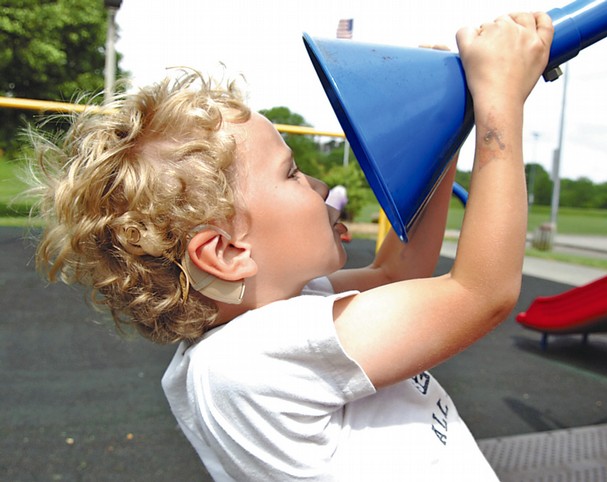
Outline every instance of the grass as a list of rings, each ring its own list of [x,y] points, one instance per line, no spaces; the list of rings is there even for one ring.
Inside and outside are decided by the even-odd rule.
[[[607,210],[580,209],[578,208],[559,208],[557,218],[558,233],[565,234],[607,236]],[[550,207],[546,206],[533,206],[528,214],[528,232],[533,232],[542,224],[550,221],[551,213]],[[464,212],[464,208],[457,202],[453,202],[450,208],[447,226],[450,229],[460,229],[462,223]]]
[[[559,208],[557,222],[559,234],[569,234],[599,236],[607,236],[607,210],[599,210],[568,208]],[[550,221],[550,207],[546,206],[533,206],[528,215],[528,232],[533,232],[542,224]],[[464,208],[459,201],[454,199],[450,206],[447,224],[447,229],[452,230],[457,230],[461,229],[464,213]],[[358,222],[375,222],[379,210],[379,204],[375,202],[365,206],[355,220]]]
[[[532,248],[528,248],[525,255],[544,259],[580,265],[603,270],[607,270],[607,259],[591,258],[583,256],[561,253],[554,251],[542,251]]]
[[[557,219],[557,227],[558,233],[563,234],[593,236],[607,236],[607,210],[599,210],[568,208],[559,208]],[[532,248],[528,248],[525,255],[544,259],[563,262],[607,270],[607,260],[555,251],[543,251]],[[528,232],[532,233],[541,225],[549,221],[551,216],[551,208],[546,206],[532,206],[528,214]],[[450,207],[447,225],[448,229],[457,230],[461,228],[464,213],[464,209],[459,202],[452,202]]]
[[[22,163],[10,162],[0,158],[0,225],[20,225],[20,223],[26,223],[32,201],[25,199],[22,194],[28,186],[20,179],[19,172],[23,167]]]

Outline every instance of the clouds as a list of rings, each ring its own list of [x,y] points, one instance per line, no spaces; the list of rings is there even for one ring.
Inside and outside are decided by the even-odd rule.
[[[301,114],[315,127],[325,130],[341,130],[322,89],[303,45],[301,34],[305,31],[314,36],[334,37],[338,20],[345,17],[354,17],[354,40],[412,46],[424,43],[443,43],[455,50],[455,33],[462,25],[477,25],[508,11],[536,9],[545,11],[564,4],[543,0],[511,0],[507,2],[495,0],[308,0],[304,1],[288,0],[124,0],[117,17],[120,33],[117,49],[123,54],[122,68],[132,72],[136,84],[143,85],[159,80],[168,66],[189,66],[205,71],[217,71],[221,61],[231,74],[242,73],[247,80],[250,104],[255,109],[284,105]],[[607,181],[607,97],[601,87],[607,79],[607,39],[582,52],[570,65],[566,132],[561,171],[563,177],[575,178],[585,176],[597,181]],[[539,86],[528,101],[525,128],[525,157],[530,162],[532,154],[550,172],[553,150],[557,145],[563,81]],[[465,146],[460,168],[470,169],[472,148]],[[540,134],[535,143],[534,131]]]

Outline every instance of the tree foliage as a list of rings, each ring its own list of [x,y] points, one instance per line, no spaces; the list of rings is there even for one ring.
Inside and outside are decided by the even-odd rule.
[[[105,47],[107,28],[107,13],[103,0],[3,0],[2,11],[0,18],[0,95],[4,96],[63,101],[69,101],[82,92],[101,92],[104,83]],[[0,109],[0,148],[8,148],[16,133],[33,114],[27,112],[10,109]]]
[[[563,207],[603,209],[607,209],[607,183],[596,184],[585,176],[575,180],[567,179],[561,179],[559,198],[559,205]],[[529,198],[533,204],[541,206],[550,206],[552,201],[553,182],[549,174],[542,165],[534,163],[525,164],[525,171],[527,182],[527,189],[530,194]],[[457,171],[456,179],[467,191],[470,187],[471,173],[466,171]]]

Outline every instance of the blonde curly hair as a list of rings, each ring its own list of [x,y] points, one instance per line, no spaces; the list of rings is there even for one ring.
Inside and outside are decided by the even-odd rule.
[[[199,224],[220,224],[230,220],[234,213],[233,173],[231,167],[237,147],[233,138],[224,128],[225,123],[246,122],[251,114],[235,84],[216,82],[195,72],[187,71],[132,94],[125,94],[105,107],[88,109],[72,118],[70,128],[56,140],[38,130],[29,133],[34,146],[34,192],[39,198],[37,209],[45,225],[36,254],[37,266],[50,280],[89,286],[94,304],[109,308],[117,327],[135,326],[142,335],[158,343],[198,339],[215,319],[218,308],[211,302],[196,295],[184,296],[185,287],[180,283],[180,262],[187,247],[188,234]]]

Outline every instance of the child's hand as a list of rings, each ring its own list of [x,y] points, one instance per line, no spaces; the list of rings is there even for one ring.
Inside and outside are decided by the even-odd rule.
[[[524,102],[544,70],[548,60],[553,34],[552,20],[546,13],[514,13],[509,15],[500,17],[493,22],[485,23],[478,28],[463,28],[459,30],[456,37],[469,88],[475,102],[482,102],[489,97],[488,101],[492,103],[497,93],[509,102]]]

